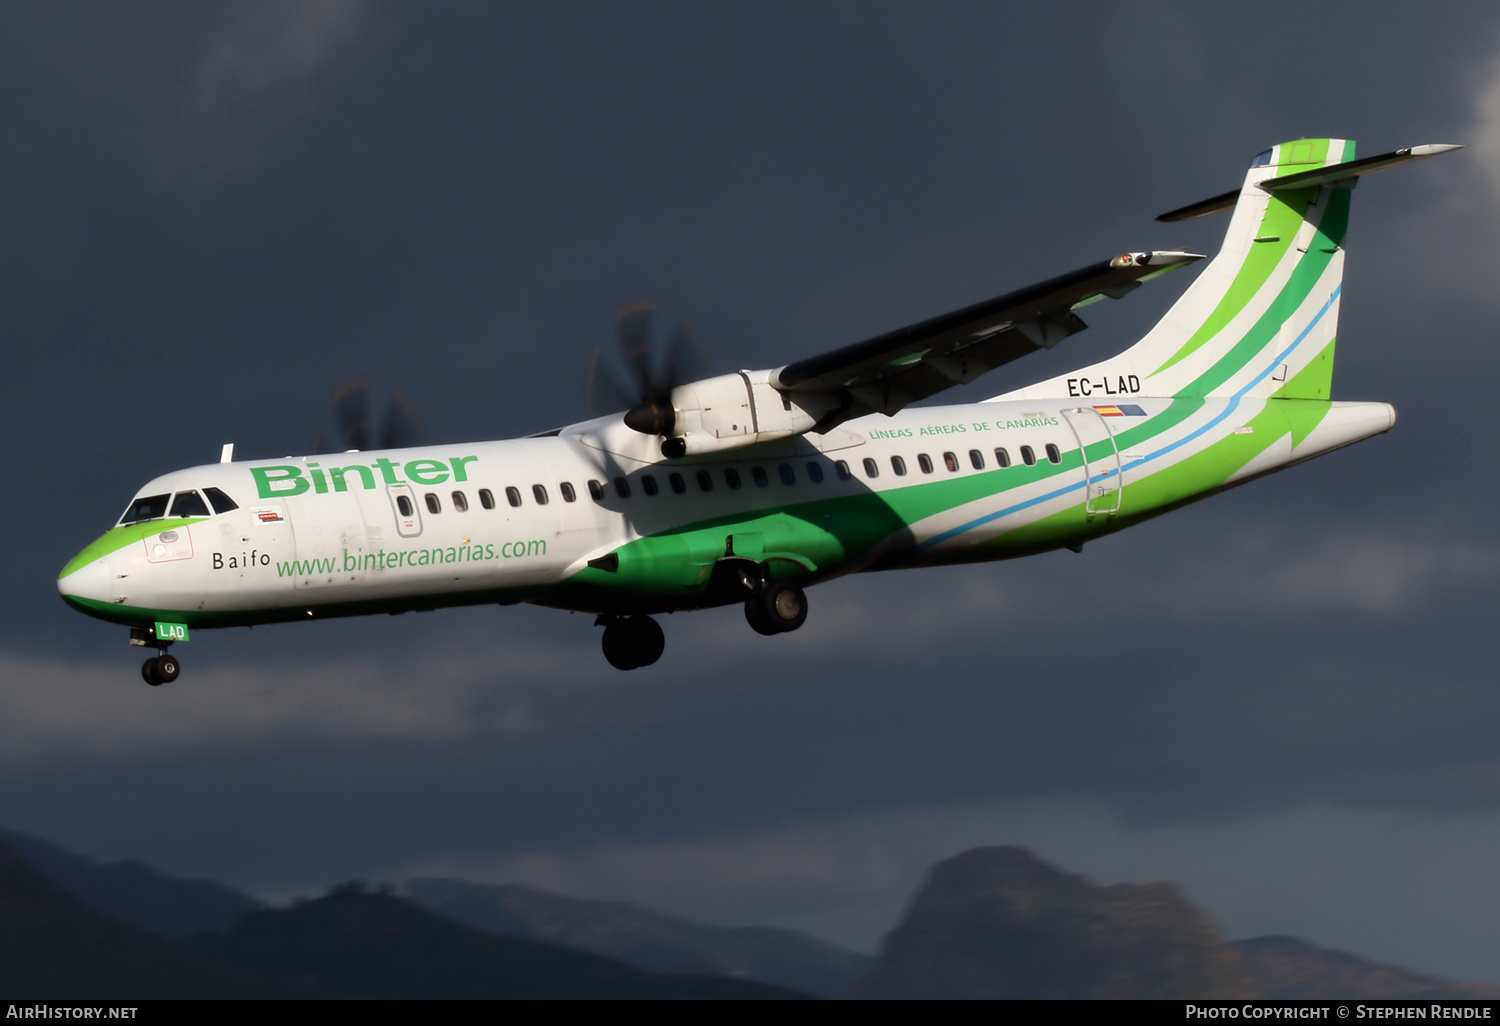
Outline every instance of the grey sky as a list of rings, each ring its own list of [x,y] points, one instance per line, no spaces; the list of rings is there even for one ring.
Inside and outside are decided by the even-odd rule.
[[[449,867],[730,921],[795,922],[870,947],[929,862],[970,844],[1018,842],[1101,879],[1179,878],[1236,932],[1287,931],[1442,973],[1500,978],[1500,892],[1488,858],[1500,821],[1493,630],[1500,543],[1489,523],[1500,490],[1479,460],[1497,441],[1486,388],[1497,377],[1500,17],[1478,2],[1379,13],[1278,3],[1233,12],[1190,4],[1060,5],[1022,14],[991,4],[387,4],[331,1],[210,5],[13,4],[0,6],[0,329],[6,338],[13,550],[0,643],[0,821],[109,858],[130,855],[269,892]],[[761,639],[734,609],[667,617],[668,655],[654,668],[623,676],[604,666],[589,619],[542,610],[493,608],[195,635],[177,685],[145,689],[122,631],[80,618],[55,599],[54,574],[155,473],[215,459],[224,440],[248,457],[296,451],[329,420],[327,390],[352,370],[411,393],[439,441],[521,434],[581,418],[581,370],[618,302],[645,292],[700,326],[719,368],[776,366],[1132,248],[1217,248],[1223,219],[1161,226],[1154,214],[1232,188],[1258,149],[1303,134],[1357,138],[1363,155],[1421,142],[1467,142],[1469,151],[1365,181],[1355,196],[1334,394],[1395,402],[1402,417],[1393,433],[1070,553],[1005,564],[860,577],[815,588],[806,629]],[[1091,331],[962,391],[974,400],[1124,347],[1183,287],[1171,278],[1087,312]]]

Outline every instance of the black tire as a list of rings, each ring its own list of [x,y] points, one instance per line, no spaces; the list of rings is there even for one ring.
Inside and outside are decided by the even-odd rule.
[[[156,658],[156,673],[162,682],[172,682],[176,680],[180,672],[180,662],[174,657],[169,654],[165,654]]]
[[[623,671],[633,670],[639,666],[631,632],[624,621],[616,621],[605,628],[601,643],[605,658],[614,667]]]
[[[142,665],[141,672],[143,678],[148,685],[154,686],[160,686],[163,682],[157,670],[158,661],[156,657],[146,659]]]
[[[805,594],[799,586],[789,581],[772,581],[765,585],[756,597],[759,612],[767,624],[774,628],[777,633],[794,631],[805,623],[808,609]]]
[[[761,607],[760,592],[745,600],[745,614],[747,622],[757,633],[768,636],[781,633],[780,629],[769,621]]]
[[[659,624],[650,616],[637,616],[630,619],[626,625],[632,633],[632,640],[635,647],[636,667],[642,667],[651,665],[658,661],[664,651],[665,643],[664,634]]]

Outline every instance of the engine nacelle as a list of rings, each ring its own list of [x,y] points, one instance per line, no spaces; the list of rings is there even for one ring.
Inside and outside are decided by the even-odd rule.
[[[671,392],[674,420],[671,434],[663,446],[663,453],[674,456],[689,455],[727,450],[806,433],[839,405],[835,397],[809,393],[783,393],[770,385],[772,371],[761,370],[722,375],[679,386]]]

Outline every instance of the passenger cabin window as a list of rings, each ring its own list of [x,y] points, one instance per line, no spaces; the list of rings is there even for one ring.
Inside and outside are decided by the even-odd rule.
[[[741,476],[736,468],[726,468],[724,472],[725,481],[729,488],[733,490],[737,490],[741,488],[742,484]]]
[[[793,468],[788,464],[783,463],[778,466],[778,472],[781,480],[784,485],[790,486],[795,484],[795,477]]]
[[[850,480],[852,477],[852,473],[846,461],[841,460],[834,463],[839,480]]]
[[[685,481],[681,474],[676,472],[669,473],[669,484],[674,494],[684,494],[686,490]]]
[[[918,465],[922,473],[927,474],[933,473],[934,467],[933,463],[930,457],[926,453],[918,455]]]
[[[482,489],[478,493],[482,507],[487,510],[495,508],[495,500],[492,491],[488,489]]]
[[[1035,466],[1037,461],[1033,450],[1030,446],[1021,446],[1020,452],[1023,462],[1028,466]]]
[[[943,455],[945,469],[949,472],[957,472],[959,469],[959,462],[954,452],[945,452]]]
[[[511,507],[520,507],[522,503],[522,498],[519,489],[514,486],[507,486],[505,492],[508,503]]]
[[[433,493],[426,493],[424,497],[426,506],[429,512],[433,514],[437,514],[441,512],[441,506],[439,497]]]
[[[1057,445],[1049,443],[1045,447],[1046,454],[1049,461],[1054,464],[1060,463],[1060,451]]]
[[[701,491],[708,492],[712,490],[713,486],[713,482],[710,473],[706,470],[700,470],[696,472],[696,480]]]
[[[570,482],[560,482],[559,489],[565,502],[571,503],[576,501],[577,496],[574,488]]]
[[[980,450],[975,449],[969,451],[970,460],[972,467],[976,470],[983,470],[985,466],[984,456]]]
[[[210,487],[203,490],[216,514],[223,514],[238,508],[237,504],[221,490],[217,488]]]
[[[405,494],[397,496],[397,507],[402,517],[410,517],[414,515],[414,508],[410,498]]]
[[[659,492],[659,486],[654,476],[650,474],[644,474],[641,481],[643,492],[648,496],[656,496]]]
[[[628,480],[624,477],[616,477],[613,481],[615,490],[619,498],[626,499],[630,497],[630,488]]]
[[[878,477],[879,473],[878,463],[872,458],[863,458],[863,467],[867,478],[874,479]]]
[[[176,493],[171,512],[171,517],[205,517],[210,515],[207,505],[197,492],[189,490]]]
[[[469,507],[465,493],[461,491],[453,491],[451,494],[454,509],[459,512],[466,512]]]
[[[907,472],[904,459],[898,455],[893,455],[890,460],[892,469],[895,474],[899,476],[904,476]]]
[[[814,483],[821,483],[824,475],[821,466],[813,461],[806,464],[806,469],[809,480]]]
[[[546,505],[550,499],[544,485],[538,484],[534,484],[532,487],[533,496],[538,505]]]
[[[590,479],[588,482],[588,489],[591,497],[594,501],[598,502],[603,500],[605,496],[604,485],[599,480]]]
[[[769,482],[767,474],[764,467],[757,465],[752,468],[752,479],[757,487],[767,487]]]
[[[1011,459],[1007,449],[1001,447],[995,449],[995,455],[997,466],[1003,469],[1011,466]]]

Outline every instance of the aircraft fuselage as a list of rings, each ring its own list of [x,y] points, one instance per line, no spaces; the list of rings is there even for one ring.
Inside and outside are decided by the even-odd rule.
[[[58,582],[69,604],[103,620],[143,627],[165,620],[201,629],[474,604],[525,602],[596,613],[641,613],[700,608],[743,598],[714,577],[717,568],[743,561],[807,584],[858,571],[1002,559],[1081,543],[1234,484],[1388,429],[1395,413],[1387,404],[1274,399],[1132,397],[1118,404],[1028,400],[919,408],[861,418],[832,431],[705,457],[664,460],[645,437],[609,417],[544,437],[205,465],[161,476],[140,489],[139,499],[216,489],[238,508],[197,517],[160,517],[114,527],[71,561]]]

